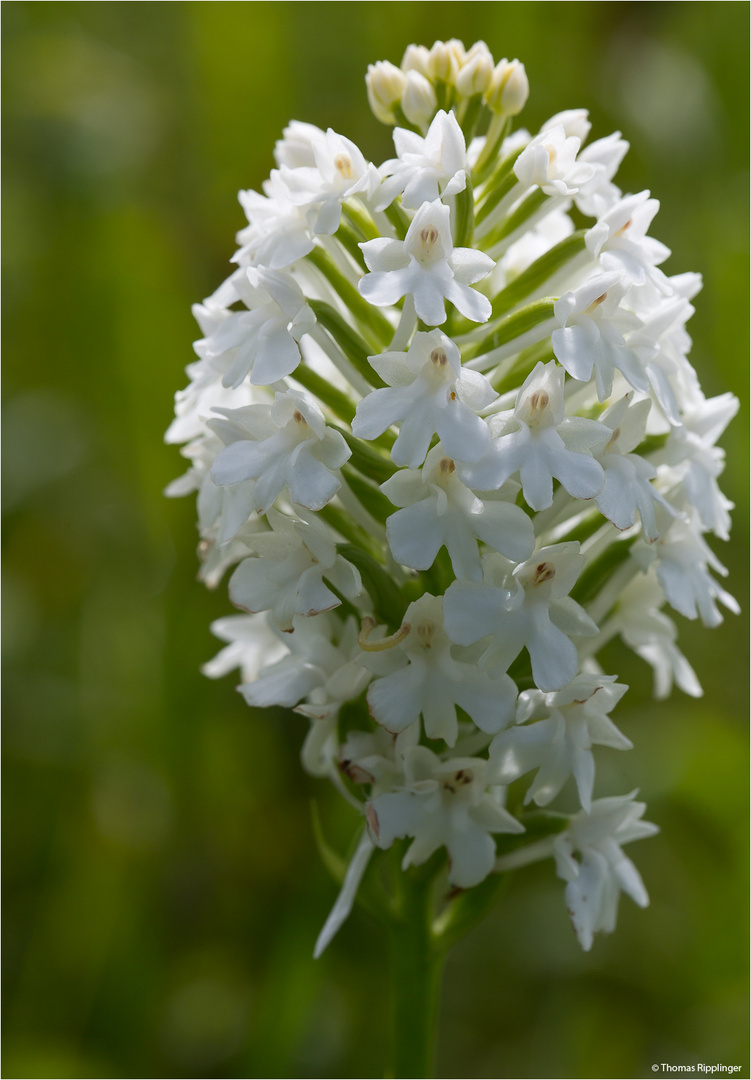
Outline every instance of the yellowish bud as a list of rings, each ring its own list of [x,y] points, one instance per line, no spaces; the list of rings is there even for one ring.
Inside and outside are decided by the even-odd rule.
[[[406,118],[417,127],[424,128],[429,124],[437,109],[436,95],[432,85],[425,77],[415,70],[409,70],[406,74],[406,79],[401,101],[402,109]]]
[[[369,103],[372,110],[377,119],[386,124],[394,124],[396,119],[393,110],[394,106],[400,102],[406,80],[404,72],[399,68],[387,61],[380,61],[375,64],[369,65],[366,77],[366,84]]]
[[[401,68],[405,73],[411,70],[415,70],[425,77],[429,77],[429,51],[425,46],[409,45],[406,50],[402,59]]]
[[[445,43],[447,48],[452,52],[455,57],[459,69],[466,62],[467,56],[467,52],[463,43],[460,39],[451,39]]]
[[[469,57],[458,73],[456,80],[456,88],[458,93],[465,97],[471,97],[480,93],[484,94],[489,88],[493,73],[493,67],[492,58],[488,52],[486,56],[478,52]]]
[[[492,111],[509,116],[517,115],[523,109],[529,94],[529,85],[525,70],[524,65],[516,59],[510,62],[504,58],[496,66],[493,72],[489,87],[485,95],[485,100]]]
[[[467,52],[465,62],[471,60],[474,56],[479,55],[486,57],[489,61],[492,68],[494,65],[492,54],[487,45],[482,39],[473,44]]]
[[[459,69],[459,64],[456,53],[449,43],[436,41],[430,50],[428,60],[428,70],[429,78],[434,81],[443,81],[453,86]]]

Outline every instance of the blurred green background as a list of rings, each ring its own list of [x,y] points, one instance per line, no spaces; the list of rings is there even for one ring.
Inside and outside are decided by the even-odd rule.
[[[382,932],[357,912],[319,962],[311,948],[337,892],[315,853],[308,801],[317,798],[330,836],[345,848],[356,826],[335,795],[303,775],[297,756],[306,725],[291,713],[251,713],[234,690],[233,677],[210,683],[198,667],[219,649],[208,623],[230,610],[224,584],[213,594],[198,584],[194,501],[163,499],[162,488],[184,469],[176,449],[161,444],[196,333],[189,308],[224,279],[242,216],[235,192],[260,185],[272,165],[272,144],[291,117],[336,128],[377,162],[391,154],[390,134],[367,111],[363,78],[368,62],[386,58],[398,63],[406,44],[456,36],[525,62],[532,90],[524,121],[532,129],[563,107],[589,107],[597,138],[619,127],[633,146],[617,178],[626,192],[650,188],[663,204],[652,232],[674,250],[667,271],[701,270],[706,284],[691,323],[695,361],[707,396],[733,388],[743,410],[722,442],[730,459],[722,487],[737,504],[731,544],[712,543],[733,574],[728,585],[745,607],[748,504],[746,489],[748,234],[748,5],[744,3],[45,3],[3,3],[4,201],[5,1026],[5,1077],[378,1077],[386,1069],[387,1011]],[[639,789],[662,833],[630,849],[652,896],[646,912],[622,899],[618,931],[582,954],[568,925],[561,884],[549,863],[518,873],[502,906],[451,955],[443,993],[439,1075],[449,1077],[644,1077],[654,1062],[739,1064],[747,1077],[747,921],[746,614],[711,632],[680,619],[681,643],[705,686],[705,697],[651,704],[651,673],[638,659],[613,649],[606,663],[633,687],[615,716],[636,750],[598,755],[600,795]]]

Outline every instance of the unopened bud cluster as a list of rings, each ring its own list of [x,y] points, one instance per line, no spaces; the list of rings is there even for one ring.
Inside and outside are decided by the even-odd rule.
[[[169,494],[197,492],[203,579],[212,587],[230,570],[229,597],[242,612],[213,624],[226,646],[204,669],[212,678],[239,668],[242,694],[250,706],[289,706],[308,725],[301,758],[310,773],[330,779],[361,817],[361,838],[317,950],[321,950],[346,916],[373,853],[402,842],[404,869],[443,852],[447,896],[541,857],[553,857],[579,941],[588,950],[595,932],[613,930],[620,890],[645,906],[648,894],[621,845],[654,832],[634,795],[596,792],[595,755],[632,746],[610,717],[627,688],[597,662],[603,646],[618,637],[653,668],[656,695],[702,692],[680,648],[670,609],[713,626],[722,621],[718,604],[738,609],[713,575],[726,573],[705,537],[728,538],[730,504],[716,484],[725,462],[716,442],[738,407],[732,394],[706,400],[690,361],[686,325],[701,278],[660,269],[670,252],[648,234],[659,203],[646,191],[625,195],[613,181],[628,144],[617,133],[592,141],[585,110],[561,112],[534,134],[510,126],[529,94],[520,62],[494,62],[486,45],[453,41],[408,49],[400,68],[382,61],[367,72],[368,96],[375,115],[394,128],[395,156],[377,167],[345,136],[293,121],[275,148],[276,166],[260,192],[240,192],[247,219],[229,278],[194,311],[202,333],[167,439],[182,444],[191,467]]]
[[[460,121],[464,121],[469,112],[474,116],[483,105],[494,114],[506,117],[516,116],[523,108],[528,96],[529,87],[524,67],[517,59],[510,62],[505,58],[496,64],[485,42],[477,42],[467,51],[461,41],[453,39],[447,42],[436,41],[432,48],[412,45],[406,49],[400,68],[385,60],[369,66],[366,82],[370,105],[377,118],[387,124],[408,124],[424,132],[439,108],[455,110]]]

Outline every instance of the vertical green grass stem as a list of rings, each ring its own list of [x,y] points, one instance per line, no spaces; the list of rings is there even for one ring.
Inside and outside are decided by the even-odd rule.
[[[398,917],[390,925],[393,1034],[391,1076],[395,1078],[433,1078],[437,1035],[442,967],[445,954],[432,933],[433,907],[433,876],[425,877],[413,870],[403,875]]]

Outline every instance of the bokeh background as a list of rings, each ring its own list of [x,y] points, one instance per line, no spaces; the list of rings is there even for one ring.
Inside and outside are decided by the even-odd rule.
[[[5,1077],[378,1077],[386,1067],[388,1017],[381,931],[357,911],[319,962],[310,953],[336,892],[314,849],[309,801],[315,798],[331,840],[345,849],[357,826],[335,795],[303,775],[298,758],[305,722],[281,711],[252,714],[234,691],[233,677],[210,683],[198,668],[219,649],[208,623],[230,610],[223,585],[213,594],[198,584],[193,500],[165,500],[161,490],[184,469],[176,449],[161,443],[196,333],[189,308],[224,279],[241,219],[236,190],[259,186],[271,167],[273,142],[291,117],[340,130],[377,161],[391,155],[390,135],[368,113],[363,78],[368,62],[400,59],[406,44],[456,36],[525,62],[533,91],[523,119],[532,130],[563,107],[589,107],[596,137],[620,128],[633,146],[617,178],[626,192],[650,188],[663,204],[652,231],[674,251],[668,271],[701,270],[706,283],[689,326],[706,395],[735,389],[743,409],[723,441],[729,460],[722,487],[737,504],[731,544],[713,543],[732,573],[729,586],[745,606],[748,522],[746,483],[748,326],[748,5],[744,3],[312,3],[13,2],[4,3],[4,409]],[[452,955],[445,973],[438,1074],[447,1077],[644,1077],[655,1063],[727,1063],[747,1069],[747,643],[745,613],[711,632],[675,616],[706,696],[652,705],[650,670],[626,652],[611,651],[607,668],[632,685],[615,718],[637,747],[629,755],[599,753],[601,794],[640,788],[661,834],[631,849],[653,899],[644,913],[623,898],[617,933],[582,955],[567,922],[562,887],[549,863],[518,873],[504,902]]]

